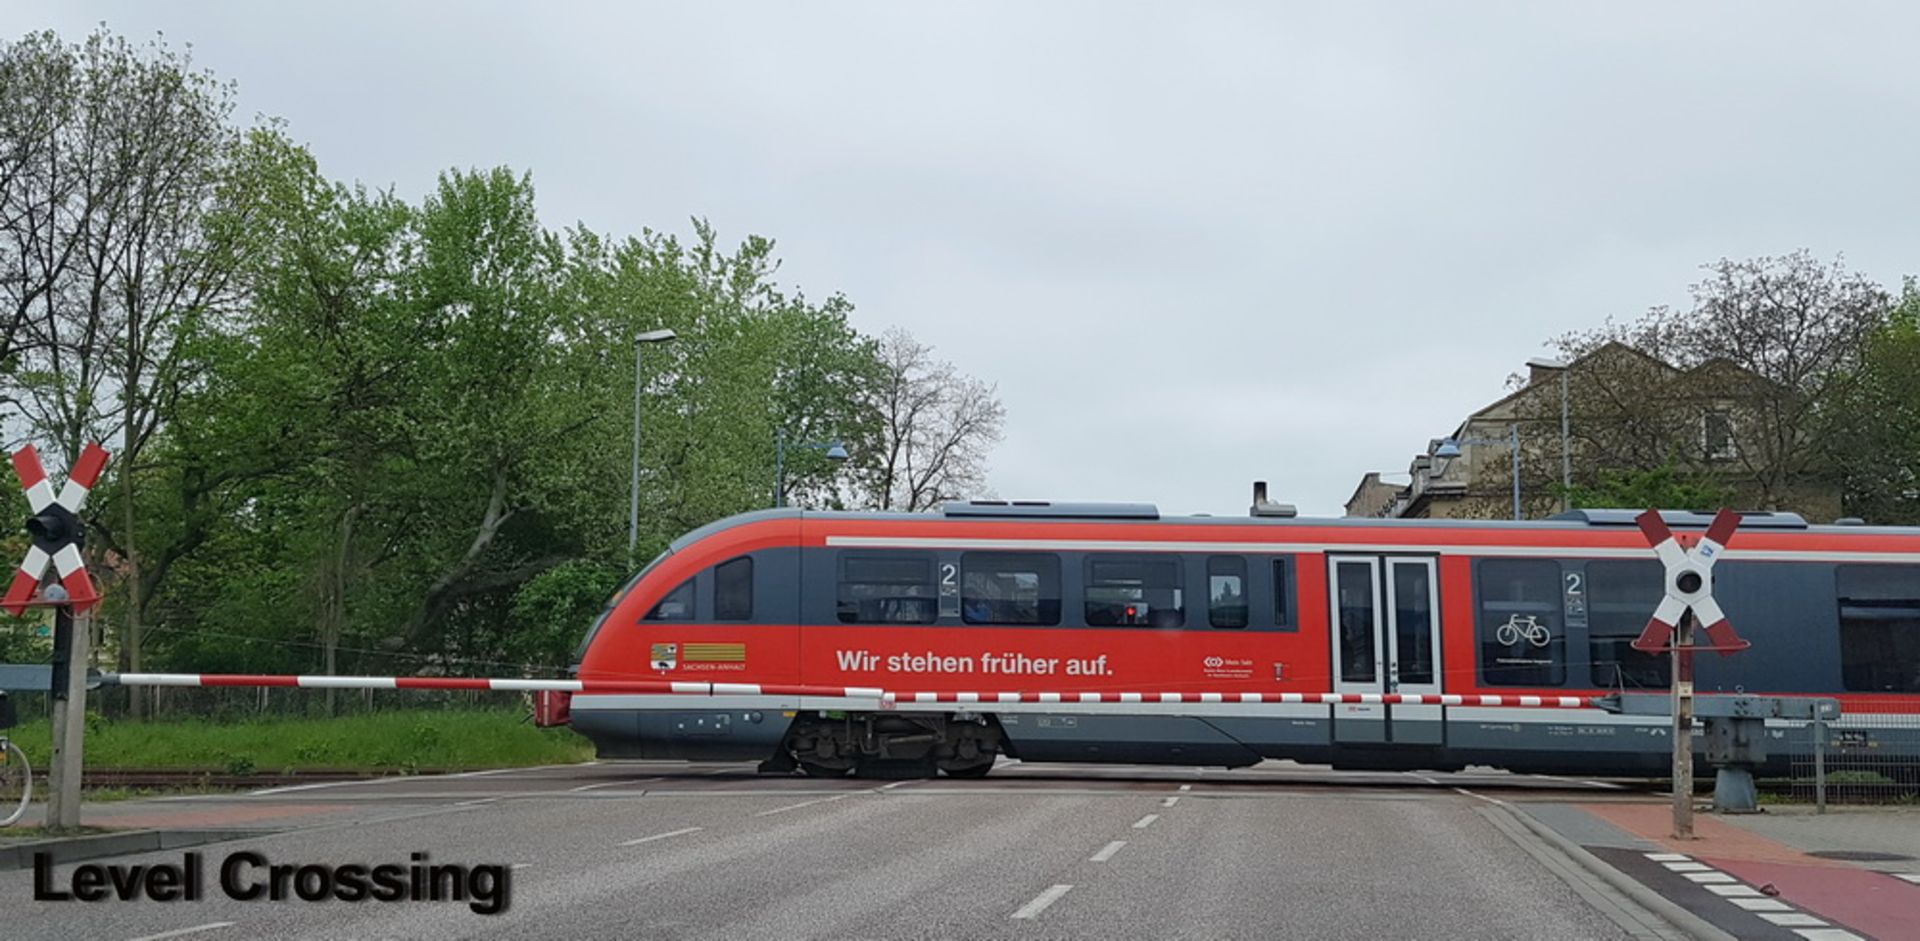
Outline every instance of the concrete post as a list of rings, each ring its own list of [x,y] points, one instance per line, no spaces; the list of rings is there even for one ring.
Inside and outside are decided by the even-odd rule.
[[[52,760],[49,769],[49,795],[46,824],[49,829],[61,830],[78,828],[81,823],[81,791],[86,713],[86,691],[90,638],[90,615],[84,613],[76,617],[68,605],[61,605],[56,611],[51,723]]]
[[[1694,697],[1693,680],[1693,614],[1689,611],[1682,616],[1672,641],[1673,755],[1672,836],[1676,839],[1690,840],[1694,838],[1692,801],[1693,797],[1693,747],[1692,736]]]

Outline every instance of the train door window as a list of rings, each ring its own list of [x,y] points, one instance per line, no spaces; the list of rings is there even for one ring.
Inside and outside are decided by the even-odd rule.
[[[1208,615],[1210,627],[1235,629],[1247,627],[1249,622],[1249,607],[1247,591],[1247,564],[1244,558],[1233,556],[1211,556],[1207,562],[1209,604]]]
[[[1840,624],[1841,665],[1843,686],[1847,691],[1920,693],[1920,566],[1903,565],[1839,565],[1836,576]]]
[[[1394,666],[1396,681],[1405,684],[1430,685],[1435,683],[1435,667],[1433,593],[1433,563],[1424,559],[1396,560],[1388,561],[1394,623]]]
[[[1478,581],[1480,668],[1483,681],[1490,685],[1539,687],[1565,684],[1565,640],[1562,619],[1563,603],[1560,564],[1547,560],[1490,559],[1479,562]]]
[[[1085,596],[1085,622],[1091,626],[1148,626],[1160,628],[1178,628],[1184,626],[1184,599],[1181,558],[1169,555],[1092,555],[1086,561],[1087,577]]]
[[[1639,651],[1630,646],[1645,628],[1665,592],[1664,568],[1655,560],[1589,561],[1582,572],[1570,567],[1562,578],[1583,580],[1587,604],[1592,686],[1605,689],[1666,688],[1670,685],[1670,667],[1667,655]]]
[[[1058,556],[1051,553],[1000,553],[970,552],[961,555],[962,583],[962,618],[968,624],[1058,625],[1060,619],[1061,597],[1060,565]]]
[[[751,620],[753,608],[753,561],[751,557],[741,556],[720,564],[715,569],[715,601],[714,616],[716,620]]]
[[[645,617],[647,621],[660,621],[692,620],[694,616],[694,594],[696,577],[689,577],[657,603]]]
[[[1379,680],[1377,646],[1378,613],[1374,563],[1369,560],[1343,560],[1335,563],[1335,586],[1337,601],[1340,681],[1352,683],[1375,683]]]
[[[937,611],[933,558],[923,553],[861,554],[843,554],[838,589],[838,620],[843,623],[927,624],[936,621]]]

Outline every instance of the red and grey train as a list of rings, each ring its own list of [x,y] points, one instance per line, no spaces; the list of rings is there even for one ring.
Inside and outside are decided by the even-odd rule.
[[[580,680],[709,682],[715,695],[575,694],[570,722],[608,758],[759,759],[767,771],[984,775],[999,754],[1027,760],[1241,766],[1272,757],[1361,768],[1452,769],[1475,763],[1550,774],[1660,775],[1669,767],[1669,719],[1592,708],[1526,708],[1503,703],[1667,689],[1667,658],[1631,647],[1664,594],[1663,569],[1628,511],[1588,510],[1539,521],[1164,517],[1150,504],[950,503],[938,515],[761,510],[713,523],[678,539],[613,598],[578,650]],[[1748,514],[1713,572],[1714,596],[1751,649],[1697,660],[1698,691],[1834,696],[1843,703],[1838,751],[1920,752],[1920,529],[1810,524],[1791,514]],[[1470,705],[1300,701],[1325,692],[1444,696]],[[1702,513],[1662,513],[1684,543],[1710,522]],[[1809,744],[1776,724],[1769,753],[1776,764]]]

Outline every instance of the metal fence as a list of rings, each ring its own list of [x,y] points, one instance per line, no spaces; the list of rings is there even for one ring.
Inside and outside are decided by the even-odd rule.
[[[1769,744],[1779,746],[1790,757],[1789,793],[1793,799],[1823,806],[1828,803],[1920,803],[1920,713],[1912,712],[1912,700],[1889,699],[1882,703],[1849,701],[1850,712],[1835,721],[1795,723],[1769,731],[1782,733]]]
[[[143,690],[147,697],[147,714],[158,719],[196,719],[219,722],[274,718],[316,718],[414,710],[524,709],[531,713],[530,697],[517,693],[459,690],[410,690],[402,692],[365,690],[336,690],[331,698],[326,690],[299,688],[156,688]],[[136,692],[126,687],[101,687],[88,692],[87,711],[114,722],[130,715],[128,699]],[[45,693],[23,693],[12,696],[20,721],[27,722],[47,718],[50,702]]]

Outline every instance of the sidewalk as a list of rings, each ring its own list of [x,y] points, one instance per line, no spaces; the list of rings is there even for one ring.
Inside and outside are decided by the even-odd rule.
[[[1593,803],[1516,803],[1512,806],[1630,878],[1738,938],[1819,941],[1876,938],[1882,941],[1920,941],[1920,807],[1837,808],[1818,816],[1810,808],[1774,807],[1755,815],[1696,815],[1694,841],[1671,839],[1671,806],[1664,801]]]
[[[60,863],[132,853],[176,849],[274,832],[361,821],[367,816],[367,808],[355,804],[246,801],[246,795],[190,795],[83,804],[81,824],[92,832],[52,837],[38,829],[46,815],[45,803],[34,803],[23,818],[23,826],[0,829],[0,871],[29,867],[33,853],[44,852]]]

